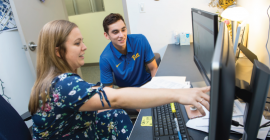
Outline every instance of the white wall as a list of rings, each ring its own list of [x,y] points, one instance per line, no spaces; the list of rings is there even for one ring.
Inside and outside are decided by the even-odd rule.
[[[34,78],[29,67],[25,53],[23,49],[21,49],[23,46],[18,31],[16,30],[17,31],[12,31],[4,32],[0,34],[0,43],[1,41],[0,48],[0,79],[4,82],[3,85],[5,87],[4,91],[7,96],[12,98],[10,100],[11,105],[15,108],[20,115],[28,111],[28,104],[30,96],[31,89],[34,83]],[[28,127],[32,122],[27,122]],[[0,88],[0,92],[2,96],[2,88]]]
[[[192,33],[191,14],[191,8],[197,8],[214,13],[219,10],[216,8],[209,7],[208,4],[211,0],[161,0],[157,1],[151,0],[127,0],[127,5],[128,15],[130,23],[130,29],[132,34],[144,34],[147,38],[152,48],[153,52],[159,52],[162,58],[167,45],[174,43],[173,31],[183,32],[187,32]],[[146,12],[141,14],[139,11],[139,3],[144,3]]]
[[[197,8],[214,13],[218,11],[223,11],[216,8],[209,7],[208,4],[211,0],[161,0],[157,1],[151,0],[127,0],[127,6],[131,33],[134,34],[140,33],[145,35],[149,41],[152,48],[154,52],[159,52],[162,58],[168,43],[169,44],[174,43],[173,31],[184,32],[188,32],[192,33],[192,29],[191,18],[190,10],[192,7]],[[254,53],[258,56],[259,61],[269,66],[269,60],[267,52],[265,47],[267,39],[269,22],[267,15],[267,9],[270,4],[270,0],[237,0],[237,5],[245,8],[249,11],[250,15],[248,19],[249,27],[248,48]],[[139,3],[144,3],[146,11],[145,13],[139,13]],[[267,48],[269,48],[270,41]]]
[[[269,58],[265,47],[266,45],[268,34],[269,24],[269,20],[267,14],[267,8],[268,8],[270,4],[270,0],[237,0],[237,5],[246,8],[249,12],[249,16],[247,20],[249,24],[248,49],[249,48],[252,52],[256,54],[260,62],[261,62],[269,66]],[[270,49],[269,46],[269,42],[267,47]]]

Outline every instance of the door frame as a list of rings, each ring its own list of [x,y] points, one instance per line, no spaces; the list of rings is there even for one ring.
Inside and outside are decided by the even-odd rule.
[[[127,2],[126,1],[128,0],[122,0],[123,9],[124,13],[124,17],[126,25],[128,35],[129,34],[131,34],[130,29],[129,19],[128,14],[127,6]]]

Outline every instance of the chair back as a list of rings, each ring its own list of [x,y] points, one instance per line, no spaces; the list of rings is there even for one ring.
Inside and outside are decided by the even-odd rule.
[[[15,109],[0,95],[0,139],[3,140],[31,140],[32,138],[30,132],[27,127],[25,123],[21,117]]]

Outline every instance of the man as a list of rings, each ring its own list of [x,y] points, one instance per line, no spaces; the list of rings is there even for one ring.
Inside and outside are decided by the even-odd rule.
[[[131,34],[127,35],[127,31],[125,23],[123,17],[119,14],[110,13],[103,21],[104,34],[105,38],[112,41],[106,46],[100,57],[100,62],[101,82],[106,86],[112,87],[113,82],[113,78],[112,71],[114,74],[116,82],[119,87],[139,87],[151,80],[151,78],[155,76],[158,67],[153,53],[150,45],[145,36],[138,34]],[[145,64],[146,64],[150,71],[150,73],[146,71]]]

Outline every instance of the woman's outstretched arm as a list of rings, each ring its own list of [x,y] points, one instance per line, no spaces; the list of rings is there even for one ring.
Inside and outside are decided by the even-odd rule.
[[[209,110],[209,103],[210,97],[205,93],[210,91],[210,87],[199,88],[181,89],[156,89],[134,88],[128,88],[114,89],[106,87],[105,86],[104,90],[111,105],[110,108],[107,103],[103,97],[104,107],[102,106],[99,95],[96,94],[91,98],[83,105],[78,109],[81,111],[93,111],[102,109],[125,108],[132,109],[141,108],[141,109],[145,108],[149,108],[166,104],[173,102],[177,102],[186,105],[194,105],[204,116],[205,114],[199,102],[203,105]]]

